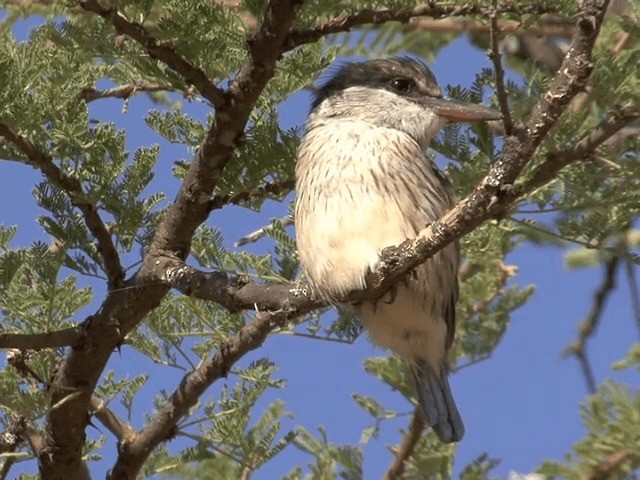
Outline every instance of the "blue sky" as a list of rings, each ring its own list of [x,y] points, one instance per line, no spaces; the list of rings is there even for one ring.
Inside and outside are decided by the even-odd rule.
[[[510,281],[521,285],[534,284],[538,287],[531,301],[514,314],[504,339],[489,360],[465,369],[453,376],[452,385],[466,425],[466,436],[459,446],[455,474],[484,451],[502,462],[494,473],[505,476],[509,471],[529,472],[546,459],[560,459],[584,433],[577,406],[586,396],[586,387],[575,359],[561,360],[560,353],[575,337],[578,323],[590,309],[593,291],[602,279],[601,269],[567,271],[563,266],[563,252],[555,248],[523,246],[507,257],[507,262],[519,266],[519,273]],[[387,408],[409,413],[410,407],[400,395],[364,372],[363,362],[367,357],[386,355],[383,351],[372,346],[363,335],[352,346],[306,339],[287,335],[277,335],[268,339],[263,348],[246,356],[240,366],[267,355],[279,366],[275,377],[288,379],[285,389],[268,391],[260,406],[281,398],[294,417],[282,427],[284,431],[299,423],[312,432],[323,425],[333,443],[358,443],[363,428],[371,425],[371,418],[352,401],[352,393],[377,397]],[[639,336],[632,318],[627,285],[624,278],[618,278],[619,289],[611,296],[598,336],[588,346],[598,383],[609,377],[637,386],[637,378],[630,372],[612,372],[609,365],[623,356]],[[94,117],[111,120],[128,131],[127,143],[132,152],[138,144],[161,143],[162,149],[152,190],[166,192],[171,200],[180,185],[171,175],[172,162],[190,155],[185,148],[166,144],[141,121],[151,107],[147,99],[141,96],[129,100],[128,111],[124,114],[120,100],[101,100],[92,104]],[[0,224],[20,226],[14,246],[25,246],[37,239],[48,240],[36,223],[37,209],[31,191],[41,174],[29,167],[8,162],[0,162]],[[490,64],[485,54],[470,47],[462,38],[443,49],[431,66],[442,87],[451,84],[470,85],[476,71]],[[114,354],[108,367],[125,376],[147,371],[153,376],[135,405],[139,414],[151,410],[153,396],[161,387],[172,392],[181,375],[150,363],[126,345],[120,355]],[[260,213],[229,208],[215,212],[207,222],[223,230],[228,245],[247,233],[286,213],[287,205],[267,202]],[[380,437],[364,446],[365,478],[379,478],[392,460],[386,446],[399,442],[398,428],[406,428],[409,418],[402,417],[384,424]],[[312,460],[291,446],[251,478],[260,479],[279,478],[296,465]],[[281,109],[284,126],[303,125],[309,105],[308,94],[300,93],[291,98]],[[105,460],[90,465],[95,478],[101,478],[112,464],[115,452],[113,438],[106,432]],[[19,23],[15,32],[23,39],[33,21]],[[185,111],[202,114],[205,110],[201,104],[185,105]],[[223,383],[217,382],[208,393],[216,394]],[[142,427],[141,415],[133,421],[136,428]]]

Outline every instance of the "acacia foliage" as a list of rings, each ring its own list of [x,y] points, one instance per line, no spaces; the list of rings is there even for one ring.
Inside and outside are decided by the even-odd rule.
[[[82,338],[48,348],[23,345],[24,335],[61,331],[88,322],[112,293],[141,285],[127,282],[154,252],[153,241],[166,232],[158,226],[169,215],[178,187],[190,188],[190,174],[205,153],[230,85],[242,78],[248,55],[268,64],[251,48],[260,41],[260,28],[283,2],[182,0],[9,2],[0,30],[0,159],[38,169],[42,177],[33,187],[39,229],[26,247],[14,239],[22,225],[0,227],[0,302],[2,329],[15,343],[0,376],[0,420],[8,433],[17,429],[15,447],[6,450],[4,466],[18,472],[36,457],[43,475],[56,479],[56,465],[42,459],[56,448],[56,424],[50,412],[61,409],[59,371]],[[370,21],[349,33],[321,28],[339,17],[351,18],[364,10],[410,11],[415,1],[300,1],[286,48],[269,80],[252,103],[243,133],[231,141],[232,153],[213,169],[215,187],[196,201],[209,205],[207,220],[190,234],[187,263],[202,270],[242,275],[258,283],[281,283],[301,280],[289,223],[295,149],[303,133],[301,126],[283,126],[281,106],[295,94],[311,86],[318,75],[339,57],[411,54],[428,59],[467,30],[425,31],[418,24]],[[530,299],[535,286],[520,286],[506,255],[525,244],[577,245],[566,259],[573,266],[595,266],[615,258],[634,266],[638,261],[633,226],[640,196],[637,133],[598,146],[512,207],[504,218],[488,221],[464,237],[457,340],[450,359],[453,369],[488,359],[510,324],[511,313]],[[259,354],[233,366],[227,378],[218,380],[143,462],[139,476],[167,475],[188,478],[245,478],[288,448],[297,448],[309,456],[308,464],[292,465],[287,478],[362,478],[364,444],[379,441],[381,424],[404,415],[416,401],[405,365],[395,357],[370,358],[365,363],[366,371],[408,398],[406,411],[394,411],[366,392],[353,393],[354,401],[372,416],[358,444],[336,445],[322,428],[311,432],[291,419],[284,402],[258,403],[268,389],[282,389],[286,399],[286,382],[276,374],[277,365]],[[171,402],[174,385],[153,393],[155,407],[142,413],[134,407],[152,376],[163,377],[169,369],[184,375],[212,357],[256,314],[171,291],[158,296],[158,303],[132,321],[90,394],[145,434],[144,428]],[[561,118],[518,180],[524,184],[549,157],[571,148],[623,108],[639,108],[637,3],[629,2],[623,15],[611,15],[605,22],[592,58],[595,67],[586,94]],[[632,452],[610,472],[610,478],[623,478],[639,461],[638,392],[609,382],[584,402],[583,412],[588,432],[565,462],[542,464],[541,473],[579,479],[594,472],[613,452]],[[459,198],[469,195],[501,154],[503,130],[482,124],[447,128],[431,152],[451,160],[445,169]],[[507,64],[520,78],[505,84],[514,125],[524,125],[556,72],[516,54],[507,56]],[[273,332],[328,341],[353,342],[361,333],[360,323],[347,312],[332,313],[326,306],[273,327]],[[456,447],[440,445],[431,432],[425,432],[403,463],[407,478],[450,478]],[[513,36],[544,24],[552,14],[569,28],[579,12],[574,1],[520,3],[499,13],[499,20],[523,23]],[[222,229],[219,213],[242,219],[272,200],[283,221],[264,218],[258,244],[234,248],[232,234]],[[443,20],[463,18],[478,26],[469,42],[476,47],[488,48],[488,23],[492,2],[446,2]],[[447,87],[448,96],[468,101],[497,101],[495,71],[487,69],[475,73],[470,88]],[[92,432],[83,444],[83,461],[89,466],[110,461],[105,444],[126,443],[128,429],[120,428],[115,435]],[[118,350],[158,365],[151,371],[130,376],[118,366]],[[496,462],[484,455],[461,472],[464,479],[487,479]],[[127,117],[126,125],[101,105],[114,97]],[[26,40],[15,36],[21,18],[37,19]],[[172,52],[194,69],[188,70],[169,60]],[[625,366],[637,364],[637,348],[629,353]],[[549,38],[560,45],[570,35]],[[259,83],[251,76],[247,89]],[[462,17],[450,13],[460,6]]]

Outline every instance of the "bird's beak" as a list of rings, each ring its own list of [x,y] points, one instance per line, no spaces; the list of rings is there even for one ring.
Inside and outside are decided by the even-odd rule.
[[[426,104],[434,110],[436,114],[454,123],[467,122],[498,120],[502,118],[501,113],[491,108],[480,105],[464,103],[448,99],[430,97],[426,100]]]

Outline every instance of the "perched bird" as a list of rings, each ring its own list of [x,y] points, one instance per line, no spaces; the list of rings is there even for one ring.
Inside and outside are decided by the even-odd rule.
[[[378,264],[380,251],[414,236],[453,205],[453,196],[446,179],[425,151],[430,142],[447,122],[465,122],[500,119],[499,112],[482,106],[458,103],[443,98],[433,74],[424,63],[408,58],[393,58],[351,63],[342,66],[326,83],[316,90],[308,120],[306,133],[299,147],[296,168],[297,197],[295,211],[296,239],[302,269],[315,291],[329,301],[336,301],[349,291],[365,287],[365,274]],[[390,299],[350,306],[361,319],[374,343],[390,349],[406,360],[410,367],[426,422],[433,428],[442,442],[457,442],[463,437],[464,427],[449,386],[446,354],[454,339],[455,307],[458,294],[457,271],[460,247],[455,243],[449,245],[415,270],[415,274],[397,286]]]

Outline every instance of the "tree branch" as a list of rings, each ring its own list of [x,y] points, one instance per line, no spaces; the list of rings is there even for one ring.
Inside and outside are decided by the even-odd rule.
[[[170,91],[175,91],[176,89],[172,85],[152,83],[143,81],[139,81],[125,85],[121,85],[104,90],[98,90],[94,88],[84,88],[79,97],[88,103],[98,99],[111,98],[127,99],[138,93],[147,92]]]
[[[0,436],[0,453],[5,459],[0,465],[0,480],[4,480],[8,474],[15,461],[15,458],[5,454],[13,454],[20,446],[24,440],[23,436],[27,423],[27,419],[21,416],[12,418]]]
[[[640,298],[637,278],[636,277],[636,266],[630,261],[625,262],[625,267],[627,276],[627,280],[629,285],[632,308],[634,320],[639,333],[640,335]]]
[[[385,480],[401,480],[404,474],[406,463],[413,453],[417,444],[426,425],[421,409],[417,407],[413,415],[409,428],[405,433],[401,442],[394,450],[395,455],[393,462],[383,478]]]
[[[123,421],[108,408],[103,400],[96,396],[92,396],[90,401],[91,413],[118,439],[118,443],[128,442],[133,440],[139,433],[129,424]]]
[[[606,457],[602,462],[595,466],[591,472],[583,477],[583,480],[606,480],[613,476],[624,463],[632,459],[636,461],[640,458],[640,454],[625,450],[615,452]]]
[[[15,146],[21,153],[25,155],[29,163],[40,170],[52,184],[63,190],[69,197],[72,204],[82,212],[87,227],[97,242],[97,248],[103,260],[110,288],[115,288],[121,285],[124,275],[124,271],[120,262],[120,258],[113,242],[109,231],[99,214],[96,204],[85,196],[80,181],[66,174],[55,164],[50,156],[33,144],[26,138],[12,130],[9,126],[0,122],[0,135]]]
[[[594,334],[599,323],[608,298],[615,288],[615,277],[620,260],[618,256],[613,256],[605,265],[603,279],[599,287],[594,294],[593,304],[590,311],[580,324],[579,329],[578,338],[572,343],[567,348],[563,354],[563,359],[573,354],[579,360],[589,393],[595,393],[597,387],[594,374],[586,352],[586,343]]]
[[[640,118],[640,106],[630,106],[616,111],[605,121],[574,146],[565,150],[547,153],[546,161],[541,165],[536,170],[529,181],[524,185],[523,190],[529,192],[534,190],[554,179],[560,170],[571,163],[578,160],[584,159],[593,154],[600,145],[604,144],[618,132],[622,130],[625,126]]]
[[[490,32],[490,49],[489,56],[494,66],[496,85],[496,93],[504,127],[505,135],[510,136],[513,132],[513,123],[509,109],[508,98],[504,82],[504,70],[501,61],[501,55],[499,47],[499,37],[501,33],[498,24],[498,18],[497,14],[498,0],[493,0],[493,10],[490,14],[491,25]]]
[[[0,333],[0,348],[13,348],[23,350],[39,350],[47,348],[57,348],[76,345],[80,343],[83,336],[83,332],[81,326],[78,326],[58,331],[32,334],[8,333]]]
[[[7,363],[17,371],[21,376],[23,381],[29,385],[34,386],[39,384],[51,387],[44,379],[40,378],[36,372],[27,364],[31,352],[12,349],[7,354]],[[96,397],[92,397],[91,403],[96,411],[96,417],[115,434],[121,432],[120,440],[135,433],[132,428],[120,421],[111,411],[104,407],[104,403]],[[35,457],[40,457],[43,453],[44,442],[41,434],[24,419],[22,423],[23,427],[20,431],[21,435],[27,442],[32,450]],[[90,480],[87,465],[82,463],[80,472],[74,477],[80,480]],[[3,479],[11,465],[9,459],[0,467],[0,479]]]
[[[277,196],[288,193],[295,188],[295,180],[291,179],[286,179],[278,181],[272,182],[267,182],[253,190],[242,191],[231,194],[214,196],[209,202],[209,210],[219,209],[227,205],[232,204],[236,205],[244,203],[250,200],[261,199],[271,196]]]
[[[151,57],[165,64],[182,76],[187,82],[195,86],[204,98],[208,100],[217,108],[223,107],[227,102],[226,94],[212,82],[202,69],[190,63],[172,48],[163,44],[146,30],[145,26],[128,20],[114,8],[104,6],[97,0],[79,0],[79,5],[87,11],[95,13],[111,23],[119,33],[126,35],[141,45]]]
[[[284,227],[289,226],[294,224],[294,218],[291,214],[281,218],[273,221],[268,225],[252,232],[238,239],[234,244],[237,248],[238,247],[251,243],[253,243],[264,237],[267,233],[268,229],[273,226],[275,221],[279,222]]]
[[[253,471],[251,467],[247,466],[245,466],[242,470],[241,475],[239,480],[250,480],[252,472]]]
[[[531,159],[535,151],[574,97],[583,89],[593,68],[590,57],[609,1],[588,0],[582,3],[582,11],[578,18],[574,35],[562,67],[554,77],[547,93],[543,95],[533,111],[529,121],[519,138],[511,136],[506,138],[502,155],[492,166],[487,175],[473,193],[460,202],[440,219],[421,231],[416,239],[407,240],[393,250],[383,249],[383,258],[376,270],[367,276],[367,284],[370,290],[379,291],[387,289],[397,280],[445,245],[471,231],[489,218],[501,218],[514,202],[523,194],[531,191],[529,183],[525,188],[514,188],[513,184],[524,167]],[[603,142],[608,136],[602,135],[597,138]]]
[[[616,132],[634,119],[633,115],[618,115],[613,119],[609,119],[570,149],[549,154],[546,161],[535,172],[531,180],[511,188],[496,182],[493,188],[500,194],[486,199],[483,191],[491,181],[491,172],[480,184],[474,193],[460,202],[440,219],[422,232],[415,238],[405,241],[400,246],[383,249],[378,267],[368,275],[370,281],[368,290],[353,292],[343,299],[335,299],[336,303],[352,301],[373,300],[383,295],[392,284],[417,265],[425,261],[446,245],[450,237],[458,238],[489,218],[500,215],[527,194],[552,180],[561,168],[590,154]],[[206,273],[189,266],[174,256],[156,257],[156,266],[163,272],[161,281],[186,295],[215,302],[233,312],[250,309],[286,312],[289,320],[315,309],[327,306],[327,302],[316,298],[307,286],[293,283],[269,284],[256,284],[247,277],[241,276],[231,277],[221,272]]]
[[[164,269],[165,273],[163,280],[169,285],[187,296],[215,302],[232,312],[256,309],[260,311],[283,312],[290,318],[305,314],[316,308],[326,307],[328,303],[314,296],[309,287],[302,284],[287,283],[273,284],[257,284],[245,276],[238,276],[230,277],[222,272],[215,272],[209,273],[200,271],[174,258],[165,257],[158,259],[158,267]]]
[[[386,8],[380,9],[362,9],[355,13],[331,18],[308,30],[293,30],[288,36],[285,49],[290,50],[303,44],[314,42],[327,35],[348,31],[356,27],[368,24],[377,25],[393,21],[404,23],[415,17],[431,17],[435,19],[446,17],[477,15],[485,15],[491,11],[491,7],[469,4],[463,6],[445,5],[439,5],[429,1],[429,4],[415,7],[396,10]],[[505,13],[533,14],[540,15],[544,13],[554,13],[556,10],[548,5],[544,5],[537,3],[526,5],[517,5],[504,2],[496,12]]]
[[[260,347],[273,328],[285,320],[286,316],[283,312],[277,313],[259,312],[251,323],[247,324],[237,333],[226,340],[219,348],[215,356],[202,362],[194,371],[185,376],[168,401],[155,416],[133,440],[121,443],[120,453],[111,474],[112,479],[125,479],[134,478],[155,447],[162,442],[174,437],[177,423],[197,402],[199,398],[210,385],[218,379],[226,376],[235,362],[248,352]]]
[[[576,24],[572,19],[558,15],[548,15],[539,19],[531,25],[526,24],[522,21],[503,19],[498,19],[498,28],[503,34],[522,35],[526,33],[546,37],[554,37],[571,38]],[[490,34],[491,24],[475,18],[462,17],[435,19],[426,17],[412,18],[409,23],[409,27],[428,32],[451,33]],[[498,7],[495,13],[506,13]]]

